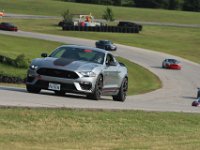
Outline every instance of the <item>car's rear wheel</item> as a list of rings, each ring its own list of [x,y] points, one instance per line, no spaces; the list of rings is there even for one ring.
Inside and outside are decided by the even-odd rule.
[[[65,91],[54,91],[55,94],[59,96],[64,96],[65,95]]]
[[[88,94],[87,97],[87,98],[97,100],[99,100],[101,97],[103,86],[103,79],[102,75],[99,75],[97,79],[94,91],[92,94]]]
[[[42,90],[41,89],[36,87],[32,85],[26,85],[26,88],[28,92],[33,93],[38,93]]]
[[[116,101],[123,101],[121,102],[125,101],[128,89],[128,78],[124,78],[124,80],[122,82],[121,86],[119,90],[119,93],[118,94],[113,96],[113,100]]]

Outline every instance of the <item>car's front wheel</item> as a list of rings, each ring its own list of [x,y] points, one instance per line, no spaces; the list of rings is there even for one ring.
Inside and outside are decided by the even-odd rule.
[[[116,101],[123,101],[121,102],[125,101],[127,92],[128,90],[128,78],[124,78],[124,80],[122,82],[121,86],[119,90],[119,93],[118,94],[113,96],[113,100]]]
[[[97,100],[99,100],[101,97],[103,86],[103,79],[102,75],[99,75],[97,79],[94,91],[92,94],[88,94],[87,97],[87,98]]]
[[[41,89],[36,87],[32,85],[26,85],[26,88],[28,92],[33,93],[38,93],[42,90]]]

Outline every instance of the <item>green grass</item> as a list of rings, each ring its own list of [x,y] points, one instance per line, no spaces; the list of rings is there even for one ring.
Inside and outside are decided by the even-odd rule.
[[[31,59],[40,56],[40,55],[42,52],[46,52],[50,53],[52,50],[53,49],[61,45],[63,43],[52,42],[43,40],[28,38],[21,38],[13,36],[0,35],[0,41],[1,45],[0,50],[0,54],[13,58],[17,58],[15,57],[19,55],[20,54],[24,54],[27,58]]]
[[[48,41],[34,39],[28,38],[20,38],[12,36],[0,35],[0,54],[6,56],[13,58],[14,58],[20,54],[24,54],[30,61],[34,58],[40,57],[41,52],[46,52],[50,54],[55,48],[61,45],[61,43],[52,42]],[[161,87],[161,83],[159,79],[153,74],[149,71],[140,66],[137,65],[125,59],[119,58],[120,60],[126,64],[129,72],[129,89],[128,94],[133,95],[131,94],[136,94],[143,93],[157,89]],[[21,69],[10,66],[4,64],[0,64],[0,74],[18,77],[25,78],[26,76],[27,69]]]
[[[53,0],[0,0],[0,9],[4,9],[6,13],[7,12],[26,14],[48,15],[59,16],[61,16],[61,13],[66,10],[69,9],[72,14],[88,14],[91,12],[95,17],[96,18],[102,18],[102,15],[106,7],[107,6],[99,5],[95,5],[85,4],[75,3],[65,2]],[[111,7],[113,10],[116,19],[119,20],[145,21],[156,22],[168,22],[186,24],[200,24],[200,13],[196,12],[171,11],[166,10],[152,9],[127,8],[125,7]]]
[[[141,112],[143,111],[96,111],[78,110],[56,109],[22,109],[18,108],[6,109],[0,108],[0,145],[1,149],[6,150],[13,149],[17,150],[44,149],[89,149],[93,150],[100,149],[126,150],[139,149],[171,149],[176,150],[180,149],[184,150],[193,149],[198,149],[200,145],[199,141],[200,123],[200,118],[199,114],[175,113]]]
[[[54,49],[60,45],[62,44],[60,43],[52,42],[41,40],[34,39],[28,38],[21,38],[3,35],[0,35],[0,46],[1,44],[0,51],[0,55],[3,55],[12,58],[16,58],[18,55],[23,54],[24,54],[26,58],[30,61],[34,58],[39,57],[42,52],[47,52],[49,53]],[[5,75],[19,77],[23,78],[27,75],[26,74],[27,69],[21,69],[10,66],[4,64],[0,64],[0,73]]]

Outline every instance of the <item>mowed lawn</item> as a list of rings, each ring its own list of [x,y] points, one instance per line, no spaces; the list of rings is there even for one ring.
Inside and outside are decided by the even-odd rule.
[[[177,150],[194,150],[199,149],[200,145],[199,139],[200,125],[200,118],[199,114],[175,113],[170,113],[134,111],[113,111],[83,110],[51,109],[29,109],[15,108],[9,109],[0,108],[0,149],[5,150],[15,149],[16,150],[54,150],[75,149],[88,150],[86,149],[95,150],[128,150],[139,149],[166,150],[170,149]]]
[[[68,9],[69,9],[72,14],[86,14],[93,13],[91,14],[95,16],[94,17],[99,19],[102,18],[103,13],[107,6],[99,5],[82,4],[78,3],[64,2],[61,0],[0,0],[0,10],[4,9],[6,13],[7,12],[11,13],[30,14],[44,15],[55,16],[61,16],[62,12]],[[200,13],[196,12],[171,11],[167,10],[153,9],[148,9],[120,7],[111,7],[117,20],[126,20],[139,21],[160,22],[167,22],[185,24],[200,24]]]
[[[11,58],[14,59],[21,54],[24,54],[27,60],[28,59],[30,63],[32,59],[40,56],[42,52],[47,52],[49,53],[54,49],[60,45],[62,44],[60,43],[53,42],[42,40],[40,40],[28,38],[22,38],[10,36],[2,35],[0,33],[0,55],[6,56]],[[27,69],[16,68],[5,64],[0,63],[0,74],[2,75],[18,77],[25,78],[26,76]]]
[[[0,35],[0,55],[3,55],[12,58],[16,58],[18,55],[23,54],[31,61],[34,58],[38,58],[42,52],[45,52],[49,54],[57,47],[61,45],[62,45],[62,43],[50,42],[51,41],[40,40],[28,38],[20,38],[12,36]],[[161,87],[161,83],[157,76],[156,76],[152,73],[146,69],[134,63],[122,58],[118,58],[121,62],[125,63],[128,69],[129,73],[129,89],[128,94],[130,95],[149,92],[150,91],[155,90]],[[25,78],[26,76],[27,69],[21,69],[10,66],[0,63],[0,74],[3,75]]]

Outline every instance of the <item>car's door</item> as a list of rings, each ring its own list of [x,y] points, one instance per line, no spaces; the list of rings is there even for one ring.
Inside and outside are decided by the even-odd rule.
[[[119,84],[119,82],[120,80],[119,81],[120,75],[119,77],[120,72],[119,67],[120,67],[116,60],[115,59],[112,55],[108,53],[106,57],[106,63],[104,71],[104,88],[118,88]]]

